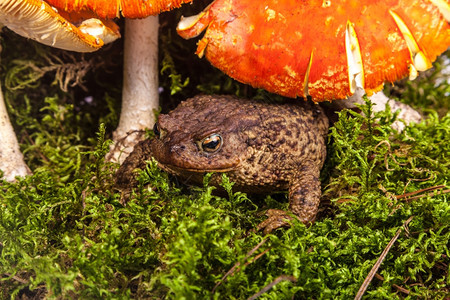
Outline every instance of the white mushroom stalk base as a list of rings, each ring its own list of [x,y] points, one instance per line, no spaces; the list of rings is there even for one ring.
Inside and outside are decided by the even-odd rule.
[[[3,173],[2,179],[10,182],[14,181],[16,176],[24,177],[25,176],[31,174],[31,172],[25,162],[22,154],[20,151],[19,145],[8,115],[4,101],[2,92],[0,87],[0,139],[1,143],[0,148],[0,169]]]
[[[404,130],[405,124],[416,123],[420,122],[422,119],[422,115],[414,109],[408,105],[395,100],[389,98],[382,92],[377,92],[368,98],[374,103],[373,111],[377,112],[385,110],[387,104],[389,105],[392,112],[399,111],[398,120],[393,123],[393,128],[400,132]],[[362,98],[365,92],[362,88],[357,88],[354,94],[346,99],[345,100],[333,101],[333,105],[337,106],[339,110],[343,108],[347,108],[351,109],[356,107],[355,104],[364,104],[363,98]],[[399,121],[401,120],[405,122]]]
[[[155,121],[154,114],[154,110],[158,109],[159,104],[158,81],[158,31],[159,25],[157,16],[151,16],[144,19],[126,20],[125,28],[124,63],[124,72],[122,102],[122,108],[120,117],[119,126],[113,134],[113,144],[106,158],[108,161],[122,163],[133,149],[134,145],[144,138],[144,129],[153,127]]]

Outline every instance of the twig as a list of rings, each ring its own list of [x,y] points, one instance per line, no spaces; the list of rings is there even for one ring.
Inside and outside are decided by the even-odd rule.
[[[377,273],[376,273],[374,277],[381,281],[384,281],[384,277],[381,275]]]
[[[240,265],[240,262],[237,262],[221,279],[214,287],[211,292],[214,293],[217,288],[225,281],[227,277],[231,275],[237,270]],[[267,241],[267,237],[266,237],[252,249],[247,253],[245,258],[243,259],[246,260],[258,249]],[[250,263],[255,261],[270,250],[270,249],[271,248],[267,249],[257,256],[250,262],[249,262],[244,265],[248,265]]]
[[[8,273],[3,274],[19,282],[20,283],[24,284],[28,284],[29,282],[28,280],[24,279],[21,278],[15,275],[12,275]]]
[[[437,195],[450,193],[450,189],[445,190],[439,191],[435,193],[429,193],[421,195],[420,195],[406,199],[406,201],[408,201],[415,200],[420,198],[429,196],[433,196]]]
[[[407,289],[400,286],[396,284],[393,284],[393,287],[399,291],[405,294],[409,295],[410,291]]]
[[[407,198],[406,201],[416,200],[417,199],[428,196],[432,196],[442,194],[450,193],[450,189],[445,190],[439,191],[435,193],[429,193],[421,195],[415,196],[416,197]]]
[[[421,193],[445,188],[445,185],[438,185],[440,186],[436,186],[427,188],[412,192],[399,195],[395,196],[397,200],[399,199],[408,198],[410,197]],[[423,196],[424,195],[420,196],[423,197]],[[429,195],[428,193],[427,195]],[[409,198],[408,200],[410,200]]]
[[[411,221],[413,219],[413,215],[412,217],[408,218],[401,228],[397,230],[396,234],[395,235],[390,241],[380,256],[375,264],[370,271],[357,293],[354,299],[357,300],[361,299],[363,295],[367,289],[370,283],[377,272],[377,271],[381,265],[381,264],[393,245],[401,233]]]
[[[403,192],[404,194],[408,186],[411,182],[422,182],[430,180],[434,178],[435,176],[435,174],[431,174],[428,178],[418,179],[412,178],[408,179],[408,181],[405,186]],[[415,168],[413,171],[418,173],[429,172],[431,171],[427,169],[418,168]]]
[[[385,167],[387,171],[392,171],[396,169],[390,168],[389,167],[388,156],[392,158],[394,162],[401,166],[404,166],[408,164],[406,163],[399,163],[393,155],[392,156],[391,150],[391,146],[389,142],[385,140],[383,140],[376,145],[374,149],[375,151],[380,145],[384,144],[387,145],[388,150],[389,151],[385,153],[384,157]]]
[[[393,284],[392,286],[399,291],[404,293],[409,295],[410,291],[396,284]],[[377,273],[376,273],[374,277],[381,281],[384,281],[384,277]],[[405,283],[407,281],[406,279]]]
[[[433,196],[441,194],[445,194],[450,192],[450,189],[434,192],[418,195],[417,194],[428,191],[431,191],[444,188],[446,186],[442,185],[438,185],[440,186],[436,186],[427,188],[412,192],[394,196],[396,200],[402,199],[406,199],[403,201],[408,202],[410,202],[414,200],[419,199],[423,197]],[[396,211],[397,209],[401,207],[400,203],[390,212],[389,216],[393,215]],[[416,196],[412,197],[410,196],[416,195],[418,196]]]
[[[257,293],[248,298],[248,300],[253,300],[257,298],[277,284],[282,281],[289,281],[293,283],[294,283],[298,280],[293,276],[287,275],[282,275],[280,276],[279,276],[273,281],[266,286]]]

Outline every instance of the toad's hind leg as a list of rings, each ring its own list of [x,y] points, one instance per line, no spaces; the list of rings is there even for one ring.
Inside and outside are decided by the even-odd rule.
[[[303,165],[297,172],[290,183],[289,192],[289,209],[303,224],[311,224],[315,219],[319,206],[321,194],[321,185],[319,180],[320,170],[320,166],[317,166],[312,163]],[[284,211],[271,209],[267,212],[268,218],[257,226],[258,230],[264,229],[264,233],[269,233],[273,230],[284,226],[288,226],[291,219],[290,214]]]

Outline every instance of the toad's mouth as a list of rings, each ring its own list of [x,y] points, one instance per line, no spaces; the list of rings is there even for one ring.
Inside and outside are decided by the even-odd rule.
[[[242,162],[241,158],[236,156],[234,157],[225,156],[221,157],[209,156],[202,156],[188,155],[182,152],[180,147],[170,147],[166,145],[166,147],[162,147],[161,143],[152,143],[152,153],[160,168],[166,171],[182,175],[184,173],[201,173],[216,172],[223,173],[232,171],[238,168]]]
[[[171,164],[168,164],[162,163],[158,161],[158,166],[163,170],[169,172],[174,173],[178,175],[185,173],[207,173],[211,172],[224,173],[232,171],[236,169],[238,165],[238,163],[230,166],[219,168],[221,167],[213,168],[204,168],[182,167]]]

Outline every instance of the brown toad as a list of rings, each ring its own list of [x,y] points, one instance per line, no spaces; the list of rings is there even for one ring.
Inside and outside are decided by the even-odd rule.
[[[116,183],[119,187],[128,188],[136,183],[134,169],[145,167],[145,162],[153,156],[163,170],[180,177],[201,184],[205,172],[214,172],[210,184],[217,185],[221,182],[221,173],[225,172],[235,184],[233,188],[250,193],[263,193],[289,189],[290,211],[305,223],[313,221],[317,212],[321,194],[319,174],[326,155],[325,137],[328,131],[328,120],[320,106],[309,103],[299,103],[270,104],[228,96],[215,96],[199,96],[186,100],[168,114],[161,114],[154,128],[156,138],[139,143],[118,171]],[[269,219],[260,225],[268,231],[286,224],[287,215],[277,210],[269,210]]]

